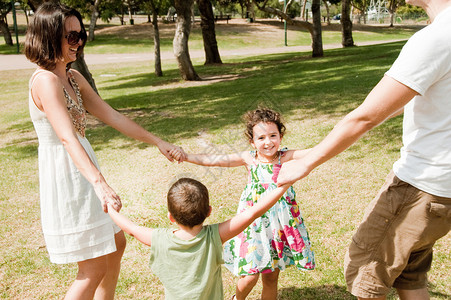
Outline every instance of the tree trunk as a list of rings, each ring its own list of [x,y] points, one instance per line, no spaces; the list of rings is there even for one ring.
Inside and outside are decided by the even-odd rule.
[[[124,16],[125,12],[124,14],[124,5],[122,1],[121,3],[121,11],[119,15],[119,20],[120,18],[121,25],[125,25]]]
[[[354,44],[352,34],[352,22],[350,18],[350,0],[342,0],[342,11],[341,15],[342,33],[342,46],[345,47],[349,47],[354,46]]]
[[[134,25],[134,22],[132,12],[132,5],[130,0],[127,1],[128,6],[129,18],[130,25]]]
[[[5,43],[10,46],[14,45],[13,44],[12,35],[11,37],[11,32],[9,31],[8,24],[2,19],[0,19],[0,30],[2,33],[4,37]]]
[[[258,9],[262,11],[267,12],[271,14],[279,16],[282,19],[286,20],[288,24],[298,26],[308,30],[311,36],[312,40],[312,51],[313,49],[312,55],[317,57],[323,55],[323,48],[321,34],[321,19],[319,19],[319,28],[314,29],[314,26],[310,23],[306,21],[302,21],[293,19],[281,10],[271,7],[265,7],[266,1],[262,6],[258,6],[258,3],[254,3]],[[317,21],[315,21],[315,26],[318,26]],[[320,14],[318,18],[321,18]]]
[[[325,4],[326,12],[326,19],[327,25],[330,25],[331,24],[330,19],[330,11],[329,7],[328,2],[327,0],[323,0],[324,6]]]
[[[200,12],[201,18],[201,25],[203,40],[204,48],[206,59],[205,64],[222,64],[218,48],[215,32],[215,27],[214,16],[212,6],[210,0],[198,0],[198,7]]]
[[[395,13],[397,6],[397,1],[393,0],[390,0],[389,5],[388,12],[389,10],[390,22],[390,27],[393,27],[394,25],[394,19]]]
[[[312,43],[312,57],[321,57],[325,54],[323,52],[322,41],[322,36],[321,15],[320,8],[321,4],[321,0],[313,0],[312,3],[313,28]]]
[[[99,5],[101,0],[95,0],[93,4],[91,4],[91,18],[89,28],[89,32],[88,41],[94,41],[95,37],[94,33],[96,25],[96,22],[98,18],[99,13],[98,10]]]
[[[176,26],[175,34],[173,42],[173,46],[174,54],[176,58],[181,75],[184,80],[200,80],[200,78],[195,71],[190,58],[188,46],[188,41],[191,28],[191,7],[193,6],[194,0],[175,0],[174,3],[177,15]]]
[[[163,76],[162,68],[161,64],[160,43],[160,39],[158,23],[158,12],[154,2],[154,0],[151,0],[150,2],[152,9],[152,23],[154,30],[154,40],[155,70],[155,75],[159,77]]]
[[[29,23],[28,12],[26,6],[24,2],[20,2],[20,5],[25,14],[26,21],[27,27]]]
[[[249,20],[251,23],[255,21],[255,14],[254,9],[253,0],[246,0],[246,6],[247,16],[249,19]]]
[[[86,79],[94,90],[98,93],[98,91],[96,87],[95,82],[89,70],[84,58],[84,54],[82,53],[76,61],[75,61],[71,64],[71,68],[72,68],[80,72]]]
[[[302,5],[301,12],[301,19],[305,21],[306,21],[306,8],[307,0],[304,0]]]

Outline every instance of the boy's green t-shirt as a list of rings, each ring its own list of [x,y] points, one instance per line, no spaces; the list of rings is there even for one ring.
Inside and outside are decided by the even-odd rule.
[[[219,235],[218,224],[206,225],[197,236],[189,240],[182,240],[174,235],[174,229],[169,228],[161,229],[157,229],[152,232],[152,239],[150,263],[150,267],[163,283],[165,290],[165,298],[170,300],[177,299],[185,300],[188,299],[197,299],[214,300],[223,299],[223,292],[221,266],[223,262],[222,253],[222,243]]]

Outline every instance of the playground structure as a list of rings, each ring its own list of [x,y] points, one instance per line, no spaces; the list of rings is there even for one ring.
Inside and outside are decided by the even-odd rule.
[[[387,8],[388,4],[386,0],[370,0],[370,4],[368,7],[366,12],[368,20],[372,20],[379,21],[389,16],[389,12]]]

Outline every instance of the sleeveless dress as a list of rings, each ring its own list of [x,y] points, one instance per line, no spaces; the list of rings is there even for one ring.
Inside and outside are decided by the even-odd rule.
[[[99,200],[92,186],[77,169],[68,153],[57,136],[45,113],[38,108],[32,98],[31,90],[35,79],[41,74],[48,71],[38,69],[32,76],[30,80],[29,99],[29,105],[30,115],[38,137],[39,144],[38,151],[40,190],[41,221],[44,237],[51,262],[56,263],[68,263],[81,261],[105,255],[116,251],[114,235],[120,230],[113,222],[108,214],[104,213]],[[63,87],[69,114],[76,130],[79,141],[97,168],[99,168],[93,149],[85,137],[86,115],[79,89],[71,71],[68,72],[70,82],[78,98],[73,100]]]
[[[294,188],[290,187],[278,202],[242,232],[232,239],[226,242],[224,246],[224,263],[229,271],[238,276],[272,272],[277,268],[283,271],[287,266],[294,265],[299,269],[312,270],[315,266],[314,255],[306,228],[296,201]],[[255,150],[251,152],[254,158],[254,164],[250,167],[248,183],[242,193],[237,212],[241,212],[257,203],[259,198],[277,187],[277,177],[281,167],[280,158],[287,149],[282,149],[279,153],[279,162],[275,164],[257,162]]]

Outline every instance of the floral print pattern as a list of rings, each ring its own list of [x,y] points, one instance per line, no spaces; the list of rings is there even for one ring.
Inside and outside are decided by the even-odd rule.
[[[296,201],[294,188],[290,187],[277,203],[242,232],[224,244],[224,258],[225,266],[234,274],[238,276],[272,272],[277,268],[284,270],[287,266],[294,265],[299,269],[313,270],[315,266],[314,254],[311,248],[309,236]],[[280,158],[286,149],[280,151],[278,164],[256,163],[249,169],[249,181],[242,193],[238,208],[238,213],[243,211],[252,206],[267,192],[276,188],[277,177],[281,167]],[[255,150],[251,153],[255,158]]]

